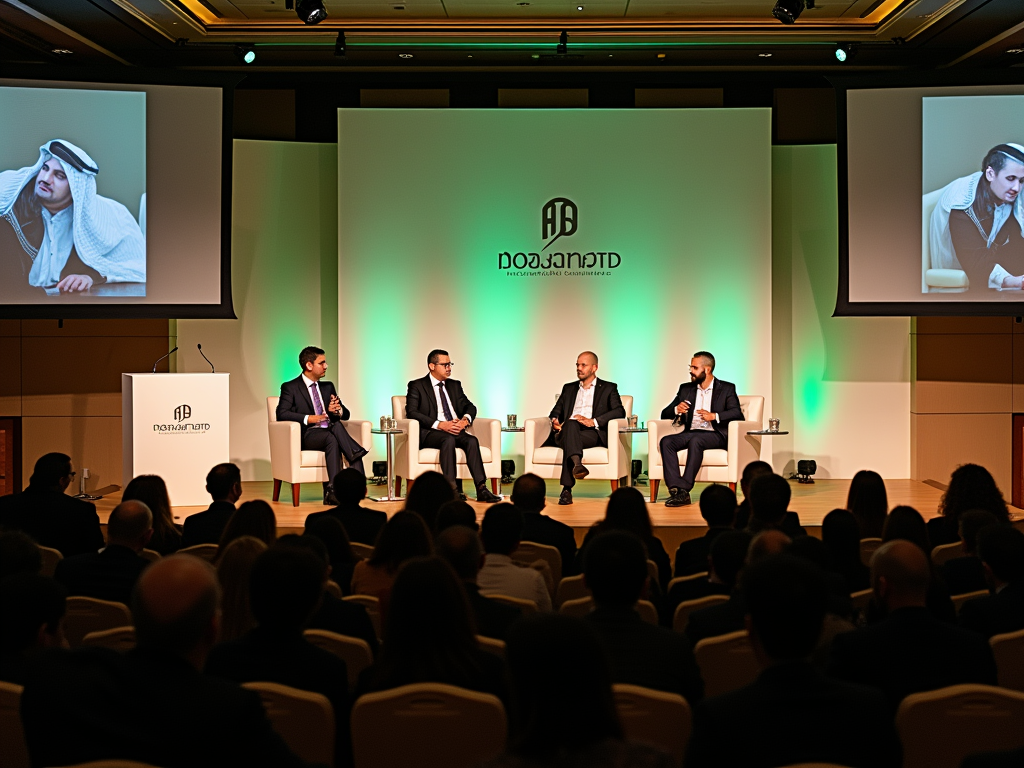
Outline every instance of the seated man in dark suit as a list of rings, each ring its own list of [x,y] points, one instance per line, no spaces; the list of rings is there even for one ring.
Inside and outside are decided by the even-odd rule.
[[[704,536],[682,542],[677,549],[675,557],[674,576],[679,577],[697,573],[708,570],[708,560],[711,544],[719,534],[732,528],[737,509],[735,493],[727,486],[715,484],[703,490],[699,498],[699,506],[701,515],[708,524],[708,529]]]
[[[25,683],[27,667],[39,653],[48,648],[63,648],[66,644],[63,628],[63,621],[66,610],[66,594],[64,588],[52,579],[33,572],[22,572],[0,579],[0,639],[0,680],[20,685]]]
[[[348,720],[351,704],[348,691],[347,667],[344,661],[329,652],[314,645],[304,638],[303,629],[319,601],[323,590],[322,567],[310,550],[286,545],[274,546],[259,555],[253,565],[250,580],[250,604],[257,626],[237,640],[219,645],[212,650],[206,664],[206,673],[240,683],[262,681],[273,682],[326,696],[333,707],[336,722],[335,737],[336,741],[335,764],[350,764],[348,730]]]
[[[614,682],[631,684],[680,694],[692,705],[703,697],[704,685],[690,645],[685,637],[669,629],[649,624],[642,619],[634,607],[639,599],[646,598],[649,577],[647,569],[647,551],[642,541],[634,534],[618,531],[612,531],[596,536],[588,546],[583,579],[593,595],[595,609],[585,617],[596,629],[609,651]]]
[[[278,421],[292,421],[300,424],[302,431],[301,441],[303,449],[324,451],[328,475],[331,481],[341,469],[341,456],[345,458],[349,466],[365,476],[362,459],[368,452],[351,437],[342,423],[350,418],[350,413],[339,397],[333,383],[323,380],[328,366],[323,348],[309,346],[300,351],[299,360],[302,371],[300,376],[281,385],[281,393],[276,413]],[[324,483],[324,504],[336,504],[330,481]]]
[[[17,530],[10,531],[0,531],[0,579],[19,573],[32,573],[37,574],[42,571],[42,555],[40,549],[28,534]]]
[[[218,544],[225,527],[236,510],[235,506],[242,494],[240,469],[234,463],[221,463],[212,468],[206,477],[206,489],[213,501],[207,510],[188,516],[184,522],[181,548],[205,544]]]
[[[1024,629],[1024,532],[1005,524],[983,528],[977,535],[977,548],[979,557],[982,561],[992,594],[986,597],[968,601],[962,606],[958,618],[961,626],[982,634],[985,638]]]
[[[126,501],[116,506],[109,516],[107,545],[101,552],[84,554],[64,559],[58,562],[54,576],[67,590],[68,595],[88,597],[122,603],[126,605],[130,603],[132,591],[141,573],[151,563],[140,555],[153,534],[153,516],[147,505],[138,501]]]
[[[762,670],[755,683],[699,703],[694,710],[693,733],[686,762],[687,768],[785,766],[803,763],[830,763],[857,768],[876,768],[899,765],[899,747],[887,702],[881,692],[873,688],[832,680],[818,673],[807,660],[822,633],[828,595],[822,571],[808,561],[785,554],[771,556],[747,567],[742,578],[748,614],[746,621],[753,650]]]
[[[334,517],[342,524],[350,541],[371,545],[375,544],[379,533],[387,521],[387,515],[384,511],[363,507],[360,503],[367,495],[367,486],[365,476],[350,467],[340,471],[334,478],[333,487],[337,503],[334,508],[309,514],[304,522],[307,530],[311,523],[325,516]]]
[[[747,531],[727,530],[714,539],[706,563],[709,576],[679,582],[671,586],[666,596],[664,608],[665,622],[670,624],[676,608],[680,603],[713,595],[731,595],[735,590],[739,573],[744,564],[752,537]]]
[[[893,540],[881,546],[872,557],[871,576],[875,600],[887,615],[883,620],[856,630],[836,635],[832,641],[829,674],[835,678],[871,685],[880,689],[888,698],[894,712],[906,695],[963,683],[997,684],[995,660],[989,644],[977,634],[935,619],[926,607],[931,574],[928,558],[918,546],[906,540]]]
[[[977,556],[977,536],[980,530],[986,526],[998,524],[998,518],[991,512],[984,510],[971,510],[961,514],[958,523],[958,531],[961,541],[961,549],[964,556],[951,559],[945,562],[942,567],[942,577],[951,595],[958,595],[989,588],[981,560]]]
[[[543,544],[557,548],[561,556],[562,568],[562,577],[573,575],[577,548],[574,531],[570,526],[542,513],[545,506],[546,485],[543,479],[533,473],[525,473],[515,480],[511,495],[511,501],[522,514],[523,520],[522,540]]]
[[[509,629],[523,615],[519,609],[496,601],[482,595],[476,582],[477,576],[483,564],[485,556],[478,534],[470,528],[457,525],[446,528],[435,539],[435,553],[449,563],[464,586],[476,623],[476,632],[482,636],[505,640]]]
[[[1020,768],[1024,763],[1024,747],[1013,750],[1005,751],[976,753],[966,757],[961,764],[961,768]]]
[[[791,489],[787,480],[778,475],[770,474],[755,477],[751,482],[750,493],[751,515],[747,528],[752,534],[769,529],[778,529],[791,538],[806,535],[806,530],[801,526],[797,515],[787,511],[791,496]]]
[[[104,541],[94,504],[68,496],[65,492],[76,475],[69,456],[59,453],[50,453],[38,458],[28,486],[23,492],[0,497],[0,528],[22,530],[31,536],[39,545],[59,550],[65,558],[103,548]]]
[[[131,602],[138,646],[124,655],[102,648],[48,652],[44,663],[31,666],[21,699],[21,712],[31,763],[36,766],[69,765],[101,760],[130,760],[172,768],[192,768],[199,761],[207,765],[243,768],[283,768],[304,766],[272,728],[259,696],[231,682],[204,675],[201,671],[219,633],[220,591],[215,571],[207,562],[189,555],[172,555],[155,562],[140,578]]]

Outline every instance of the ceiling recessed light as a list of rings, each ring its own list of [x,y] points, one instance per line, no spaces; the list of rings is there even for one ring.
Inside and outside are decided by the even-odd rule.
[[[518,2],[515,4],[519,7],[526,7],[530,6],[530,2]]]
[[[469,58],[473,58],[473,56],[474,55],[470,54],[466,57]]]
[[[664,59],[666,58],[666,54],[664,53],[660,53],[656,55],[658,59]]]
[[[54,48],[51,52],[57,55],[68,55],[73,53],[71,50],[63,48]]]
[[[405,53],[401,53],[400,52],[399,57],[405,59],[411,59],[413,58],[413,54]]]
[[[1011,48],[1006,51],[1006,53],[1015,55],[1019,54],[1024,53],[1024,48]]]
[[[582,5],[578,5],[576,9],[578,10],[576,11],[582,11],[584,10],[584,6]]]
[[[769,52],[763,52],[758,54],[759,57],[764,58],[769,58],[773,56],[773,54]]]
[[[539,54],[532,54],[531,57],[533,59],[538,59],[540,58]]]

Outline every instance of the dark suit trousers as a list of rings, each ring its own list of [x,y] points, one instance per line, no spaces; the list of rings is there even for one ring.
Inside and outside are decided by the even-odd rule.
[[[598,429],[584,426],[574,419],[569,419],[555,435],[555,444],[563,450],[563,460],[560,479],[560,484],[566,488],[572,488],[576,481],[572,473],[575,464],[572,460],[572,456],[582,457],[584,449],[600,445],[600,434]]]
[[[420,448],[439,448],[439,461],[443,476],[455,485],[457,481],[457,472],[456,449],[460,448],[465,452],[467,465],[476,489],[486,483],[485,469],[481,458],[478,439],[473,435],[464,430],[457,435],[452,434],[436,429],[421,431]]]
[[[726,438],[714,431],[697,430],[693,431],[688,430],[676,434],[668,435],[662,438],[659,445],[664,471],[665,484],[670,488],[679,488],[688,492],[693,488],[696,475],[702,464],[704,451],[714,449],[724,449],[727,444]],[[684,449],[688,451],[687,459],[684,471],[681,477],[677,452]]]
[[[307,450],[320,450],[325,452],[326,462],[329,478],[327,485],[333,482],[334,477],[341,469],[340,455],[344,455],[350,466],[365,475],[361,457],[365,454],[365,450],[349,435],[341,421],[332,423],[329,429],[320,428],[314,425],[307,428],[302,438],[302,447]],[[360,457],[353,460],[354,455]]]

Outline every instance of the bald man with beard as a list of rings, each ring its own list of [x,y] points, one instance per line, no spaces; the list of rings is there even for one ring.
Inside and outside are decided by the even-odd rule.
[[[230,682],[206,676],[201,671],[219,635],[221,594],[214,569],[207,563],[190,555],[174,555],[155,562],[140,577],[131,601],[138,646],[124,655],[100,648],[53,652],[29,674],[22,697],[21,710],[32,765],[68,765],[100,760],[124,759],[173,768],[201,764],[243,768],[286,768],[305,765],[272,729],[258,695]]]

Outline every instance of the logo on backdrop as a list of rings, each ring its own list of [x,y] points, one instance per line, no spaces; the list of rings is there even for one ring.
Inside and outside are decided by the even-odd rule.
[[[622,262],[622,256],[614,251],[547,251],[555,242],[564,237],[569,238],[577,233],[579,226],[579,211],[576,203],[566,197],[555,197],[543,205],[541,211],[541,232],[543,240],[547,241],[541,248],[544,253],[519,250],[515,251],[508,250],[498,253],[498,269],[505,271],[507,276],[518,277],[549,276],[610,276]]]
[[[209,432],[212,426],[208,423],[191,422],[192,414],[192,407],[187,404],[181,404],[174,408],[173,413],[173,419],[175,423],[159,424],[153,424],[154,431],[162,433],[175,434],[191,434],[204,433]]]
[[[174,413],[174,419],[177,423],[191,418],[191,407],[185,403],[175,408]]]

